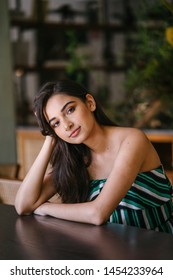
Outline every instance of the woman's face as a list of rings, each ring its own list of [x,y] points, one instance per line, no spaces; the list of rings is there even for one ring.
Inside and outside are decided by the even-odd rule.
[[[95,116],[94,118],[93,112],[96,108],[95,99],[89,94],[86,95],[86,101],[85,103],[80,99],[76,97],[63,94],[58,94],[50,97],[45,107],[44,113],[47,120],[49,124],[52,128],[58,137],[69,143],[75,144],[86,143],[86,142],[94,130],[96,123]]]

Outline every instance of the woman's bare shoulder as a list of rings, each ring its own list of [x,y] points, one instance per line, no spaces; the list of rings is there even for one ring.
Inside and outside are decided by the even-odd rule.
[[[118,127],[117,130],[114,131],[114,135],[112,139],[114,138],[115,145],[117,146],[116,154],[116,158],[118,154],[121,158],[128,157],[132,159],[138,157],[142,162],[151,151],[153,155],[153,149],[151,144],[149,140],[143,131],[139,129],[135,128],[122,127]]]
[[[137,128],[129,127],[113,127],[112,130],[112,136],[116,138],[118,137],[121,140],[119,141],[123,141],[127,139],[136,139],[137,141],[139,140],[143,140],[148,142],[148,139],[145,133],[141,130]]]
[[[130,158],[134,158],[135,160],[137,157],[140,162],[141,160],[141,167],[140,171],[144,171],[152,169],[160,165],[160,160],[158,155],[156,151],[145,133],[141,130],[137,128],[120,128],[120,134],[122,134],[122,139],[119,151],[123,151],[122,152],[126,151],[126,155],[129,155]]]

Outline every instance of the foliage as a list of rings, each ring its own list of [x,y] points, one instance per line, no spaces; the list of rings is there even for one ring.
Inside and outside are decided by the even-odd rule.
[[[124,104],[122,108],[126,111],[129,110],[129,125],[135,125],[139,123],[148,128],[150,127],[159,128],[173,128],[173,78],[172,74],[173,62],[173,48],[166,36],[166,31],[169,26],[172,25],[173,15],[160,3],[152,5],[148,11],[145,7],[145,13],[143,10],[143,15],[140,15],[140,20],[137,29],[137,40],[132,63],[126,77],[125,87],[127,92],[127,96],[128,104]],[[153,19],[155,24],[151,29],[150,22],[150,18],[147,19],[147,15],[152,15],[152,20],[154,13],[158,17]],[[145,119],[146,114],[153,109],[153,115],[150,113],[151,118],[146,118],[148,121],[139,122],[139,120]],[[161,105],[154,111],[154,104],[159,101]],[[144,18],[148,25],[140,24]]]
[[[67,46],[66,51],[68,55],[68,64],[66,68],[67,74],[69,74],[70,78],[72,78],[77,81],[76,82],[80,83],[84,83],[85,78],[85,74],[84,67],[87,71],[87,67],[85,63],[86,59],[87,59],[84,54],[79,54],[77,51],[79,46],[79,42],[77,34],[77,32],[73,30],[71,30],[66,32],[67,39],[68,43]]]

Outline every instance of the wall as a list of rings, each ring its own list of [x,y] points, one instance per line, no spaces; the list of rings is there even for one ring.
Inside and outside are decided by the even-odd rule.
[[[11,56],[9,33],[8,10],[8,1],[2,0],[0,2],[0,60],[0,163],[16,163],[16,151],[15,118],[14,107],[13,86],[12,63]]]

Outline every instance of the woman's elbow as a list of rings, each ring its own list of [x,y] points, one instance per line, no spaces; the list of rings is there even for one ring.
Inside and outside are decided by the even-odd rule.
[[[30,215],[33,213],[30,211],[26,211],[22,209],[15,207],[16,211],[19,216]]]
[[[93,219],[93,224],[97,226],[100,226],[106,223],[106,219],[101,216],[98,215],[98,216]]]
[[[91,222],[93,225],[100,226],[106,223],[107,219],[107,218],[104,213],[96,208],[94,209],[93,209],[92,213]]]
[[[32,210],[27,209],[27,207],[16,201],[15,200],[15,204],[14,204],[16,211],[18,215],[28,215],[32,214]]]

